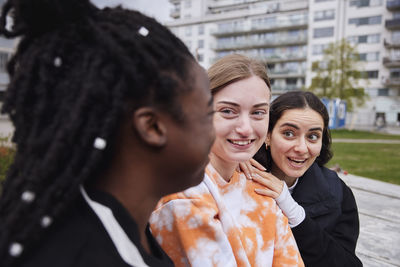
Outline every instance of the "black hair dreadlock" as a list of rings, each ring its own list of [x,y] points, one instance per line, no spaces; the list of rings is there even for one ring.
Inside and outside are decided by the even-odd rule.
[[[180,107],[175,98],[189,89],[182,85],[189,80],[188,64],[194,59],[184,44],[167,29],[154,20],[138,12],[125,10],[121,7],[98,9],[87,0],[7,0],[4,5],[0,20],[0,33],[8,38],[22,36],[17,51],[8,64],[10,83],[6,92],[2,112],[9,115],[15,127],[13,139],[17,146],[16,158],[7,175],[0,201],[0,258],[3,266],[11,265],[19,253],[11,250],[17,245],[25,251],[38,239],[40,234],[49,223],[67,209],[79,192],[79,185],[95,177],[101,170],[100,166],[106,166],[113,149],[112,143],[124,115],[143,105],[153,105],[166,110],[177,120],[181,119]],[[107,141],[105,150],[94,149],[93,144],[97,136]],[[13,29],[8,31],[6,23],[7,16],[13,17]]]

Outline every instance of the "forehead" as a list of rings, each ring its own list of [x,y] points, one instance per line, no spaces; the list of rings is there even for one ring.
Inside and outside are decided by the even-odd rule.
[[[222,99],[228,100],[228,99],[237,103],[240,103],[244,101],[248,101],[256,103],[261,102],[265,102],[269,103],[270,97],[270,91],[267,86],[264,80],[257,76],[251,76],[251,77],[237,81],[228,85],[222,89],[217,92],[213,97],[217,100],[224,100]]]
[[[318,127],[316,126],[323,128],[323,119],[321,115],[319,113],[312,109],[307,107],[308,108],[300,109],[291,109],[284,111],[277,123],[278,124],[280,125],[286,123],[293,123],[299,126],[307,126]]]

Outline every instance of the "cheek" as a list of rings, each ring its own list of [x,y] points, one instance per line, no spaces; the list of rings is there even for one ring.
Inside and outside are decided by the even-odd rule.
[[[270,146],[272,158],[273,158],[274,162],[279,160],[280,158],[285,157],[285,152],[289,150],[290,150],[290,144],[289,144],[284,140],[278,139],[280,140],[275,139],[271,142]]]
[[[216,139],[221,138],[225,139],[227,135],[233,130],[232,121],[219,117],[215,116],[213,122],[214,127],[215,131]]]
[[[253,129],[257,136],[264,142],[267,136],[268,130],[268,120],[263,120],[261,121],[255,121],[253,124]]]
[[[312,144],[314,145],[310,146],[309,152],[310,150],[310,154],[313,156],[311,157],[315,157],[319,156],[320,152],[321,152],[322,144],[323,143],[319,143],[317,144]]]

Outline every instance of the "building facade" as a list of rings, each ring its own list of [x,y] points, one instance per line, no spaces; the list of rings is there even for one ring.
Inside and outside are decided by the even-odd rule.
[[[344,38],[356,46],[360,56],[359,69],[364,75],[361,85],[365,88],[370,97],[366,104],[354,112],[347,122],[356,125],[373,126],[379,116],[389,125],[396,125],[400,123],[400,0],[169,0],[173,7],[170,14],[173,20],[166,24],[176,35],[182,39],[202,66],[207,68],[218,58],[231,53],[239,53],[262,60],[267,64],[271,80],[273,96],[292,90],[297,90],[309,86],[314,75],[311,69],[312,62],[322,59],[324,50],[330,43],[338,41]]]

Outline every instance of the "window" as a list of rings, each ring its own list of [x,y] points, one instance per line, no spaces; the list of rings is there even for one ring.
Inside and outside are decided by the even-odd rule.
[[[398,44],[396,43],[400,43],[400,30],[396,30],[398,31],[392,31],[391,36],[392,34],[391,38],[392,36],[392,42]]]
[[[184,6],[185,8],[189,8],[193,5],[192,4],[191,0],[185,0],[184,2]]]
[[[203,35],[204,33],[204,25],[202,24],[198,26],[198,33],[199,35]]]
[[[373,61],[379,61],[379,52],[373,52],[371,53],[360,53],[359,56],[359,60],[362,61],[372,62]]]
[[[202,40],[198,40],[198,48],[201,49],[199,48],[204,48],[204,40],[200,39]]]
[[[378,96],[389,96],[389,89],[387,88],[379,88],[378,91]]]
[[[296,85],[297,83],[297,78],[286,78],[286,84],[289,85]]]
[[[0,52],[0,72],[6,72],[6,67],[10,54],[6,52]]]
[[[400,79],[400,69],[394,69],[390,70],[390,78],[393,79]]]
[[[366,43],[379,43],[380,41],[380,34],[372,34],[370,35],[366,35],[352,36],[348,37],[348,41],[351,43],[355,44]]]
[[[334,28],[332,27],[326,27],[324,28],[315,28],[314,30],[313,37],[316,38],[320,38],[329,37],[333,36],[334,32]]]
[[[201,53],[197,54],[197,58],[198,62],[203,62],[204,58],[203,54],[199,54]]]
[[[393,19],[400,19],[400,12],[393,12]]]
[[[400,49],[392,49],[390,52],[390,56],[392,60],[399,60],[400,58]]]
[[[192,27],[191,26],[187,26],[185,29],[185,35],[187,36],[191,36],[192,34]]]
[[[350,18],[349,20],[349,24],[354,24],[357,26],[366,25],[370,25],[381,24],[382,18],[382,16],[374,16],[372,17],[368,17],[354,18]]]
[[[366,79],[377,79],[378,77],[379,71],[377,70],[374,70],[370,71],[365,71],[361,72],[361,77],[365,78]]]
[[[381,6],[383,2],[382,1],[384,0],[351,0],[350,2],[350,6],[363,7]]]
[[[331,10],[326,10],[316,11],[314,14],[314,21],[331,20],[335,18],[335,10],[333,9],[329,9]]]
[[[325,49],[328,48],[329,44],[316,44],[318,45],[313,45],[312,50],[312,54],[315,55],[321,55],[323,54]]]

